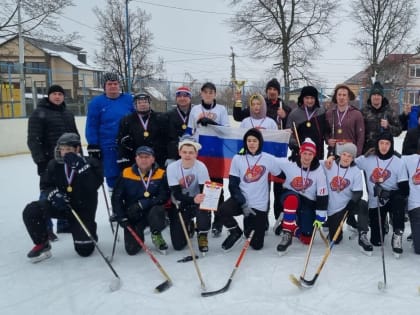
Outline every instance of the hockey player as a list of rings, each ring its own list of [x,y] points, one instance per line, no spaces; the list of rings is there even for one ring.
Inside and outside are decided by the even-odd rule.
[[[388,132],[383,132],[378,138],[375,147],[356,159],[357,166],[365,172],[367,180],[369,215],[369,219],[371,230],[371,243],[375,246],[380,246],[384,240],[380,238],[378,207],[380,210],[382,231],[385,231],[385,217],[389,211],[392,219],[393,227],[394,232],[392,236],[391,244],[394,255],[398,257],[403,253],[402,243],[402,237],[404,229],[404,212],[406,208],[406,199],[409,189],[407,173],[403,162],[394,150],[394,143],[393,136]],[[383,238],[385,233],[382,232]]]
[[[284,216],[282,224],[282,230],[280,234],[280,242],[277,247],[277,251],[280,255],[284,255],[292,242],[292,236],[296,236],[303,244],[309,244],[314,226],[320,228],[325,220],[327,215],[328,197],[328,192],[325,174],[316,156],[317,149],[315,144],[310,138],[306,138],[300,148],[299,158],[296,162],[292,162],[285,158],[278,158],[280,166],[286,177],[283,194],[280,196],[284,206]]]
[[[263,129],[278,129],[277,124],[271,117],[267,116],[267,106],[263,96],[259,94],[252,94],[249,100],[249,106],[250,116],[245,118],[241,121],[240,128],[244,128],[248,129],[252,128]]]
[[[128,255],[136,255],[142,248],[136,241],[126,227],[130,225],[142,240],[144,240],[144,229],[148,226],[150,226],[152,241],[156,248],[161,254],[165,254],[168,247],[161,233],[165,226],[165,210],[164,205],[169,199],[169,191],[166,178],[165,171],[155,163],[155,152],[151,147],[145,146],[140,146],[135,152],[135,162],[132,166],[125,168],[115,184],[114,191],[112,195],[112,203],[113,209],[120,226],[124,228],[124,238],[125,248]]]
[[[255,231],[253,238],[250,244],[253,248],[258,250],[263,248],[268,209],[269,188],[268,177],[270,173],[274,175],[279,175],[281,170],[274,156],[262,151],[264,141],[261,132],[256,128],[252,128],[247,131],[243,138],[244,151],[234,156],[232,160],[229,176],[229,189],[231,197],[220,206],[218,210],[219,214],[224,225],[229,231],[229,235],[222,244],[222,249],[227,252],[231,250],[240,240],[242,235],[242,231],[233,216],[243,215],[247,218],[244,222],[245,236],[248,237],[251,230]]]
[[[38,262],[47,258],[51,257],[51,247],[48,239],[46,219],[51,218],[63,218],[68,220],[73,239],[75,251],[81,256],[85,257],[90,255],[94,250],[95,246],[72,214],[72,209],[76,212],[97,241],[95,216],[98,198],[97,191],[103,181],[103,173],[100,163],[96,159],[80,156],[81,146],[80,137],[74,133],[64,133],[58,140],[54,159],[49,162],[42,181],[47,193],[47,199],[32,202],[26,206],[23,212],[23,220],[30,236],[35,245],[28,255],[32,262]]]
[[[357,147],[351,143],[346,143],[337,146],[337,150],[338,160],[333,161],[334,157],[330,157],[323,163],[327,179],[329,200],[328,201],[328,215],[329,239],[332,240],[347,210],[349,215],[357,214],[358,218],[358,226],[359,236],[358,243],[362,252],[369,256],[372,254],[373,248],[367,237],[368,227],[368,209],[366,201],[361,199],[363,192],[363,183],[361,170],[353,163],[357,153]],[[342,239],[342,231],[334,243],[339,243]]]
[[[198,151],[201,149],[201,145],[193,138],[185,135],[178,144],[180,159],[168,165],[167,172],[168,183],[172,194],[172,199],[176,204],[183,217],[184,221],[189,228],[190,235],[194,234],[194,225],[192,221],[194,217],[196,218],[198,235],[198,244],[200,252],[204,254],[208,251],[208,231],[210,230],[211,220],[210,212],[206,210],[200,210],[199,205],[204,199],[202,192],[205,182],[210,180],[207,168],[203,162],[197,160]],[[169,214],[170,220],[170,230],[172,242],[174,249],[179,250],[183,249],[187,243],[178,215],[174,211]]]

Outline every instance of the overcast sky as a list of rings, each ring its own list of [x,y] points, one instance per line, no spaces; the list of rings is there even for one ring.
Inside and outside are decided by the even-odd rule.
[[[153,16],[148,25],[154,36],[154,61],[159,55],[165,59],[166,76],[169,80],[183,82],[186,78],[186,72],[199,81],[210,80],[216,83],[224,83],[230,80],[231,70],[230,47],[232,46],[237,56],[236,60],[236,78],[245,79],[249,82],[264,80],[272,76],[269,72],[273,67],[274,60],[269,60],[265,62],[256,61],[244,56],[250,55],[245,48],[235,41],[235,36],[231,33],[225,20],[231,16],[231,10],[225,0],[151,0],[147,1],[131,0],[128,8],[140,7]],[[315,72],[319,77],[327,82],[326,88],[332,88],[338,83],[342,82],[364,68],[364,64],[359,57],[359,51],[348,43],[353,36],[354,25],[348,17],[348,1],[342,1],[344,9],[339,12],[342,16],[342,22],[334,35],[335,43],[325,42],[323,56],[315,62]],[[89,56],[93,57],[94,50],[100,48],[95,29],[97,21],[92,9],[95,5],[99,6],[104,5],[105,0],[73,0],[76,6],[65,10],[61,24],[65,32],[77,31],[84,36],[77,44],[85,48],[88,52]],[[420,7],[419,0],[416,7]],[[420,28],[417,24],[416,31]],[[279,72],[276,77],[281,77]]]

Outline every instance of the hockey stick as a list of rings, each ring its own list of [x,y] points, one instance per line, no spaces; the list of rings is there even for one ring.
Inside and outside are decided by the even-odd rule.
[[[316,226],[314,226],[311,239],[307,252],[304,264],[304,268],[301,274],[300,278],[302,278],[304,277],[306,273],[310,255],[312,250],[313,244],[316,234],[318,230]],[[290,274],[289,277],[290,281],[294,284],[300,288],[302,287],[300,280],[297,277],[292,274]]]
[[[193,249],[191,241],[189,237],[187,229],[183,218],[181,212],[178,211],[179,220],[180,220],[182,227],[191,255],[198,277],[200,281],[202,291],[203,290],[205,290],[205,284],[201,273],[197,262],[196,257],[198,257],[195,253]]]
[[[225,286],[220,289],[215,291],[203,292],[201,294],[202,297],[207,297],[212,296],[226,292],[228,290],[234,276],[239,267],[242,260],[246,252],[249,247],[251,241],[254,234],[254,230],[252,230],[243,247],[237,260],[233,270]]]
[[[112,252],[111,256],[109,257],[108,258],[109,261],[112,262],[114,257],[116,246],[117,241],[118,237],[119,225],[117,222],[116,230],[115,230],[113,243]]]
[[[97,250],[100,254],[108,266],[111,270],[115,277],[114,281],[112,281],[109,287],[111,291],[115,291],[119,289],[121,285],[121,281],[119,276],[111,264],[107,259],[99,247],[97,243],[79,216],[74,209],[70,209],[73,215],[89,238],[93,243]]]
[[[379,231],[381,243],[381,255],[382,259],[383,275],[384,280],[383,282],[381,281],[378,282],[378,289],[382,291],[385,289],[387,284],[386,279],[385,259],[384,250],[383,237],[382,224],[380,208],[380,202],[378,197],[377,200],[378,205],[377,209],[379,226]]]
[[[300,278],[301,281],[300,281],[303,286],[307,287],[311,287],[314,285],[326,262],[336,241],[342,230],[342,228],[347,218],[349,212],[347,211],[346,211],[333,237],[333,238],[329,244],[323,257],[313,278],[309,280],[308,280],[303,277]]]
[[[106,194],[104,185],[102,182],[102,189],[105,202],[107,210],[109,222],[111,227],[112,232],[113,236],[115,233],[113,225],[111,221],[111,212],[110,207]]]
[[[160,293],[164,291],[169,288],[172,284],[172,282],[169,276],[160,264],[151,251],[141,239],[138,235],[129,224],[127,228],[130,233],[133,237],[147,254],[148,254],[151,259],[160,271],[162,273],[166,280],[155,288],[155,292]]]

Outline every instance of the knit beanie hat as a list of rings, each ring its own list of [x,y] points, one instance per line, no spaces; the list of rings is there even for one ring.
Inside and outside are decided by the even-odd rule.
[[[355,159],[357,154],[357,149],[356,145],[350,142],[346,142],[348,143],[338,144],[337,147],[337,155],[341,156],[340,155],[345,152],[352,155],[353,159]]]
[[[378,136],[377,141],[375,147],[376,153],[378,157],[379,158],[383,160],[389,159],[394,153],[394,141],[393,137],[391,133],[387,131],[385,131]],[[381,154],[379,150],[379,141],[382,140],[386,140],[390,141],[391,145],[390,148],[386,154]]]
[[[189,88],[185,86],[183,86],[179,87],[176,91],[176,97],[177,97],[182,94],[186,94],[190,99],[192,96],[192,94]]]
[[[315,106],[319,108],[318,92],[316,88],[312,86],[306,86],[302,88],[300,95],[298,98],[298,104],[299,106],[303,104],[303,101],[304,97],[309,96],[311,96],[315,98]]]
[[[52,85],[48,90],[47,96],[48,94],[48,96],[53,93],[56,92],[62,93],[64,95],[65,93],[63,88],[59,85]]]
[[[373,85],[370,91],[369,98],[373,95],[376,94],[378,94],[382,96],[383,98],[384,94],[384,90],[383,87],[379,81],[376,81]]]
[[[255,154],[257,154],[261,153],[263,145],[264,140],[263,139],[262,133],[256,128],[250,128],[244,135],[243,140],[244,146],[246,153],[250,153],[249,152],[247,145],[247,139],[249,136],[253,136],[258,139],[259,143],[258,149]]]
[[[280,84],[276,78],[271,79],[268,83],[267,83],[265,91],[267,92],[267,90],[271,87],[277,90],[280,95],[280,88],[281,90]]]
[[[316,146],[312,139],[310,138],[305,138],[305,139],[300,148],[300,154],[304,152],[304,151],[308,151],[313,153],[316,157]]]

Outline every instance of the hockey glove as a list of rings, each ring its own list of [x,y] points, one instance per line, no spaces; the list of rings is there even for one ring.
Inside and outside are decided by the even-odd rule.
[[[99,146],[100,145],[92,144],[90,145],[88,145],[87,148],[88,154],[89,156],[101,161],[102,159],[101,150]]]
[[[318,229],[322,228],[323,223],[325,222],[326,218],[327,211],[325,210],[316,210],[316,218],[313,223],[313,226],[318,228]]]
[[[61,192],[57,189],[55,189],[49,193],[47,199],[51,202],[52,206],[60,211],[66,212],[66,213],[71,211],[71,208],[69,200],[66,194]]]
[[[126,149],[130,151],[133,151],[134,149],[134,143],[132,137],[129,135],[125,135],[120,141],[121,145]]]
[[[140,201],[134,203],[127,208],[126,214],[128,218],[134,222],[137,222],[141,220],[142,216],[143,209],[142,205]]]
[[[247,217],[251,215],[252,213],[252,215],[256,215],[255,211],[245,203],[246,204],[243,204],[241,208],[242,208],[242,211],[245,217]]]
[[[385,204],[387,199],[388,200],[391,196],[391,191],[385,190],[379,183],[375,183],[374,188],[374,196],[379,198],[379,200],[381,204]]]
[[[63,158],[65,164],[69,166],[71,169],[78,170],[80,169],[86,164],[84,159],[79,155],[73,152],[69,152],[65,154]]]
[[[202,126],[213,125],[218,125],[215,121],[207,117],[204,117],[200,118],[197,122],[197,124],[201,124]]]
[[[123,228],[127,228],[125,227],[129,226],[129,220],[125,217],[122,218],[118,220],[119,225]]]

